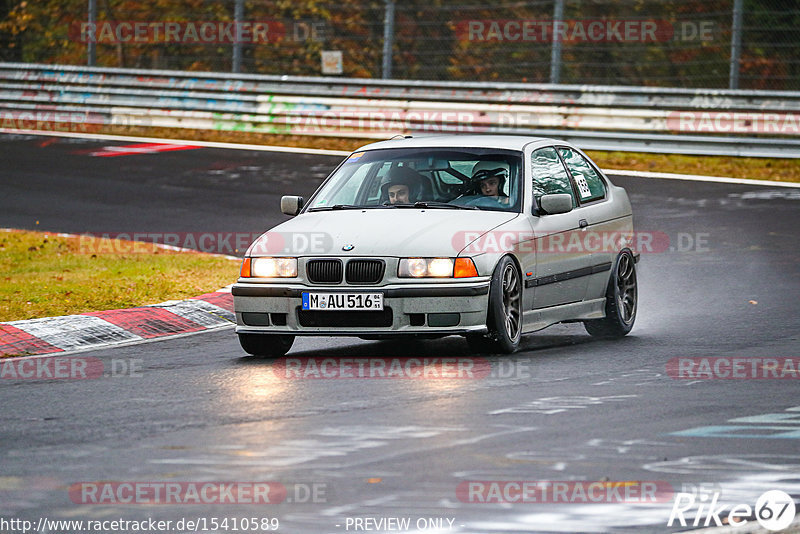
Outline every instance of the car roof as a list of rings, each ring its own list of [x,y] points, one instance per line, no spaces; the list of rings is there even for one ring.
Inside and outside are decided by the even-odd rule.
[[[372,143],[361,147],[355,151],[398,148],[465,148],[469,147],[476,148],[493,148],[515,150],[522,150],[531,143],[544,144],[570,144],[563,141],[559,141],[547,138],[509,135],[485,135],[464,134],[460,135],[426,135],[398,137],[389,140]]]

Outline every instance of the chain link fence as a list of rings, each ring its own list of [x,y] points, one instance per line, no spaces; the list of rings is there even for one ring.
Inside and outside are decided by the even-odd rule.
[[[523,1],[431,0],[341,0],[336,2],[307,0],[155,0],[145,3],[122,0],[0,0],[0,61],[86,65],[92,56],[97,66],[317,76],[325,74],[351,77],[411,79],[446,81],[480,81],[651,86],[670,87],[800,90],[800,4],[795,0],[534,0]],[[385,44],[392,52],[384,58]]]

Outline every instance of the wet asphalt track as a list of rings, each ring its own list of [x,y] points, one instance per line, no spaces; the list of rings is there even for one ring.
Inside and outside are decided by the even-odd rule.
[[[521,350],[511,357],[489,357],[495,376],[477,380],[285,380],[276,375],[275,362],[245,359],[231,330],[87,353],[106,362],[137,362],[139,375],[78,381],[0,380],[0,518],[98,519],[278,517],[282,533],[354,532],[346,519],[404,517],[453,519],[452,532],[666,532],[673,500],[646,504],[491,504],[462,502],[455,491],[460,482],[479,480],[555,480],[664,481],[677,491],[699,486],[719,492],[719,504],[751,504],[766,490],[781,489],[800,501],[800,392],[797,380],[675,380],[666,375],[666,362],[674,357],[798,357],[800,319],[800,190],[636,178],[614,178],[631,194],[637,230],[666,233],[675,250],[643,255],[639,266],[640,308],[633,334],[620,341],[595,341],[578,325],[559,325],[526,337]],[[90,157],[88,152],[113,143],[4,136],[0,138],[0,226],[78,232],[256,232],[284,219],[277,209],[281,194],[309,194],[339,160],[329,157],[211,149],[107,158]],[[276,481],[290,489],[287,502],[267,505],[81,505],[71,502],[67,488],[78,481]],[[460,337],[403,345],[346,338],[300,338],[289,356],[470,356]],[[303,488],[317,483],[317,503],[305,502]],[[696,428],[693,435],[674,434]]]

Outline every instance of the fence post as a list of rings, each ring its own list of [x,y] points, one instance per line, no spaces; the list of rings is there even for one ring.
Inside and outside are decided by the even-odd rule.
[[[97,16],[97,0],[88,0],[88,13],[87,28],[92,32],[87,37],[87,46],[88,66],[96,66],[96,42],[95,42],[97,34],[96,28]]]
[[[564,0],[555,0],[553,19],[553,27],[551,30],[553,34],[552,41],[550,79],[550,83],[557,84],[560,82],[561,59],[562,43],[556,36],[555,28],[555,24],[562,21],[564,14]]]
[[[733,15],[731,45],[730,67],[729,86],[730,89],[739,89],[739,75],[741,52],[742,30],[743,6],[743,0],[734,0],[733,7]]]
[[[235,0],[234,9],[234,22],[235,34],[233,46],[232,69],[232,73],[241,73],[242,53],[242,36],[241,27],[244,16],[244,0]]]
[[[392,79],[392,55],[394,31],[394,13],[395,5],[394,0],[385,0],[384,35],[383,51],[382,74],[382,79]]]

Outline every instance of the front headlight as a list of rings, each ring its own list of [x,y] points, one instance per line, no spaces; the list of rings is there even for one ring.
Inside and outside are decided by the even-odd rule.
[[[453,270],[453,261],[448,258],[434,258],[428,264],[428,271],[431,277],[448,277],[452,276]]]
[[[297,277],[297,258],[282,258],[260,257],[258,258],[245,258],[242,266],[241,277],[271,278],[288,278]]]
[[[399,261],[398,276],[415,278],[430,277],[442,278],[453,277],[454,263],[451,258],[404,258]]]

